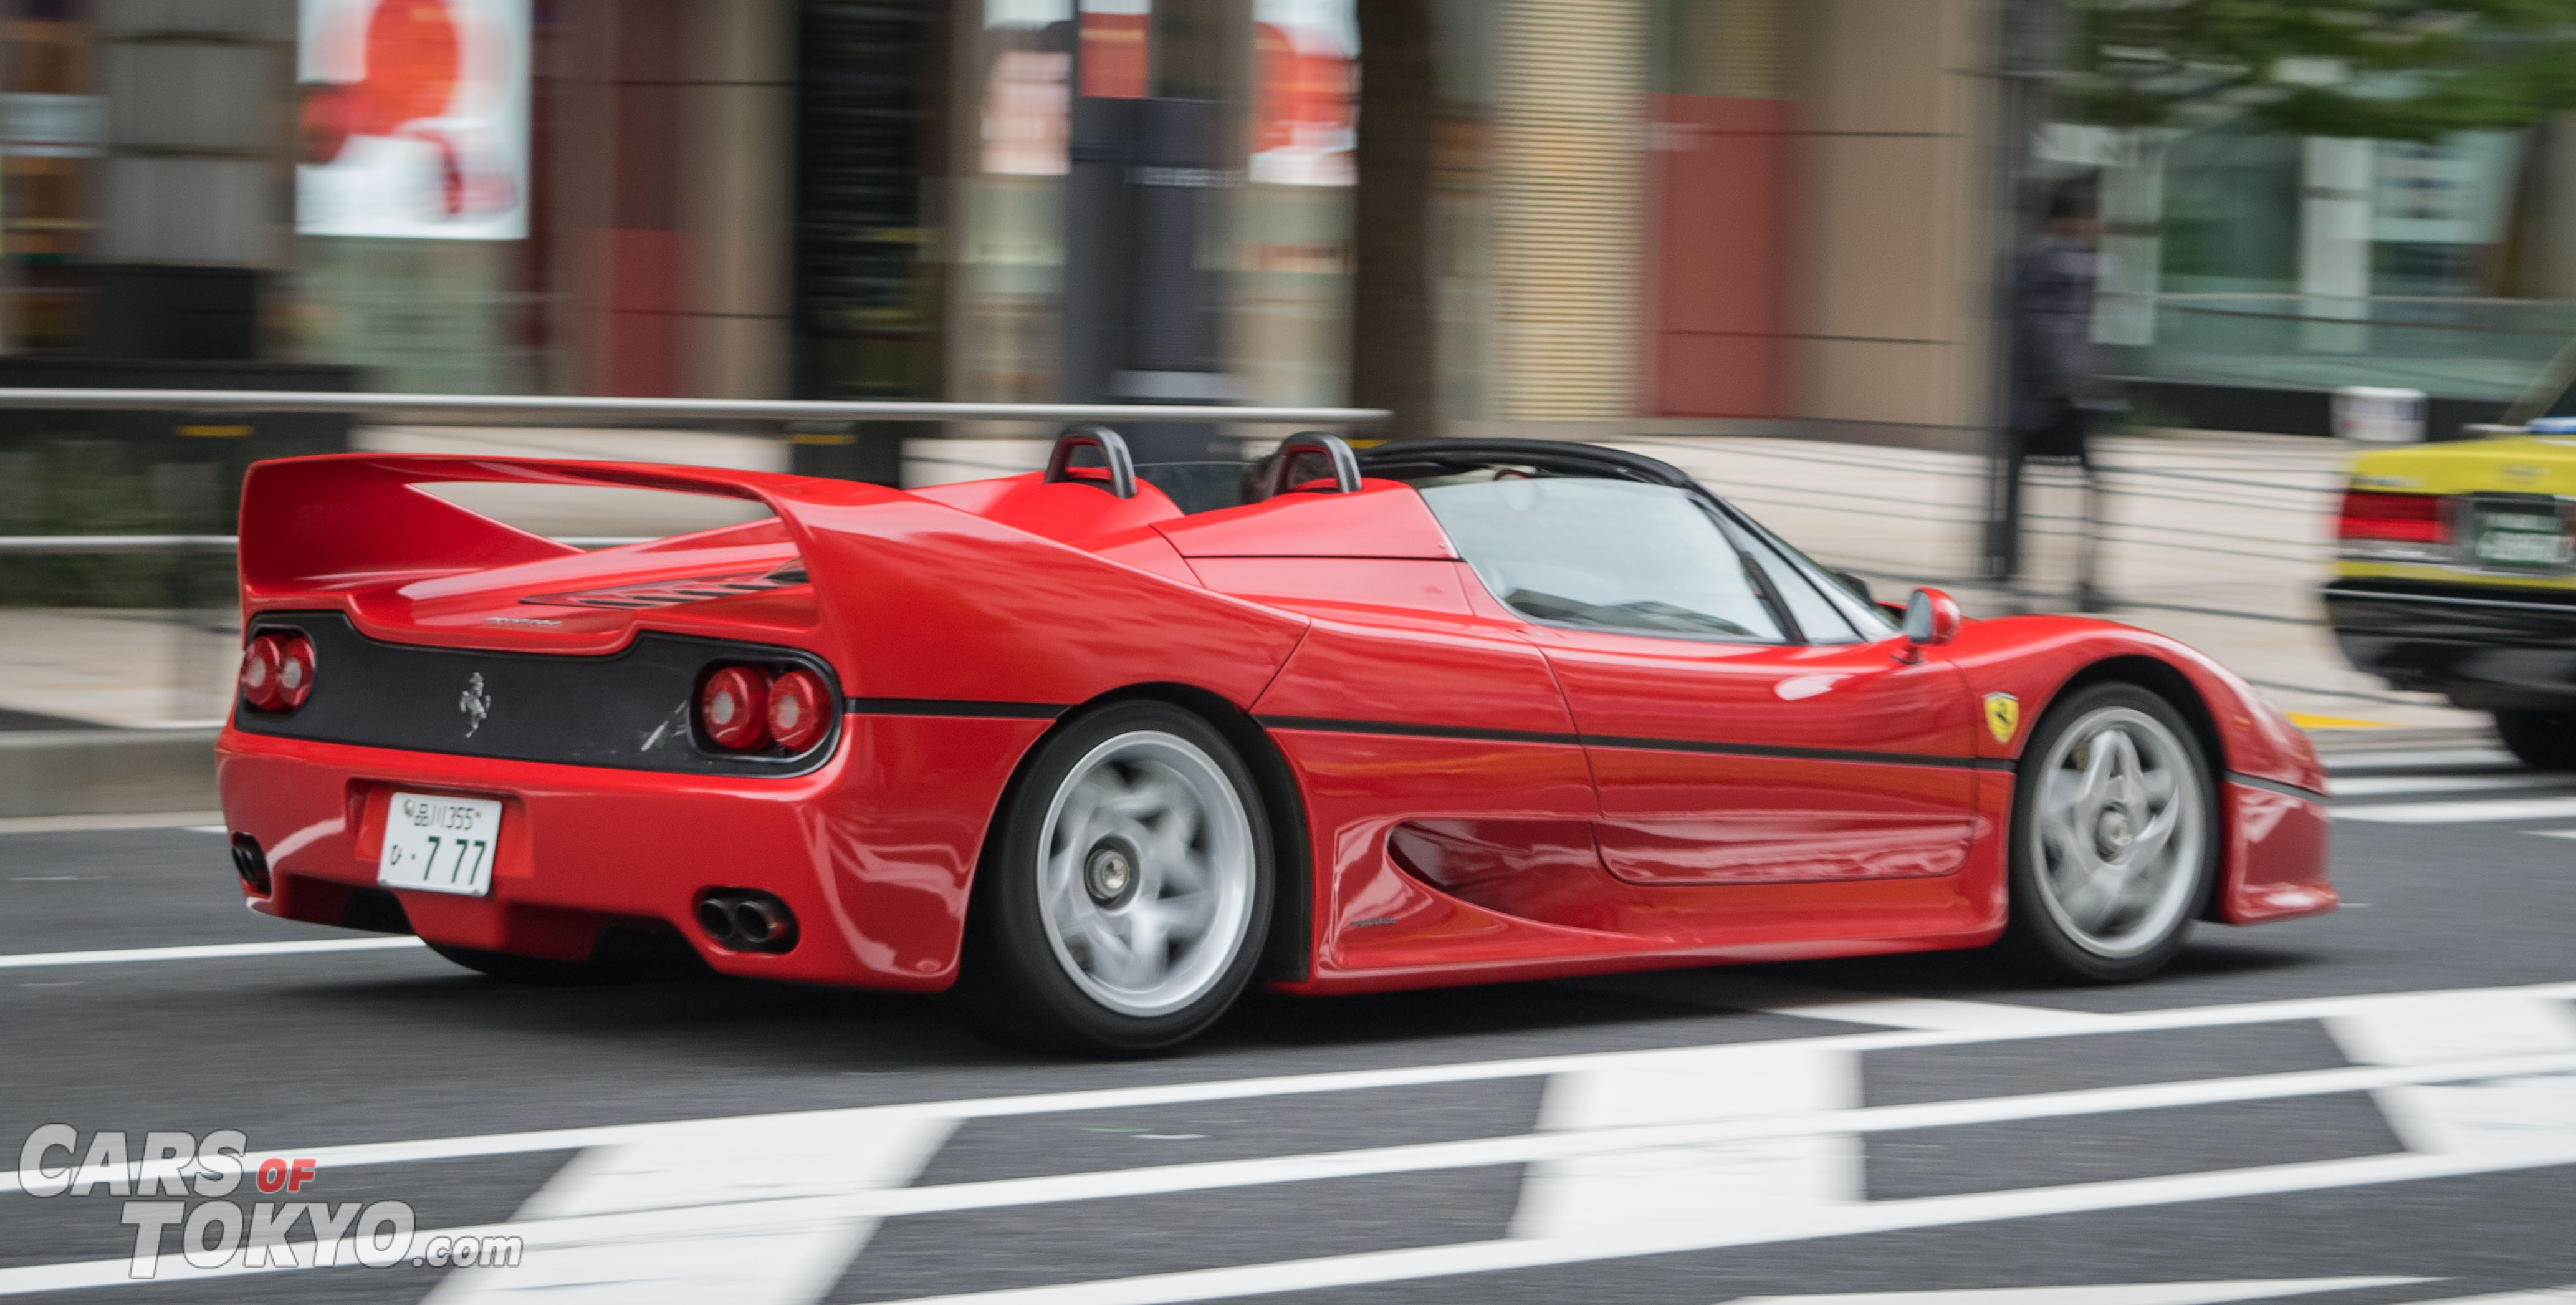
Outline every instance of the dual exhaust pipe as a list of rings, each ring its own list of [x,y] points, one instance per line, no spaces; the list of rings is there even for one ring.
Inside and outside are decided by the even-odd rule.
[[[768,892],[741,889],[713,889],[700,894],[693,915],[701,931],[716,945],[735,951],[784,954],[795,946],[798,932],[795,916],[783,901]]]
[[[261,845],[250,834],[236,833],[230,837],[230,853],[237,877],[244,888],[252,894],[263,897],[272,896],[273,884],[269,866]]]

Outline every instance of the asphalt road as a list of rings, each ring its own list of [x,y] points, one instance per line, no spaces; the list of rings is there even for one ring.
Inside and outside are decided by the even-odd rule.
[[[0,834],[0,1157],[44,1124],[69,1124],[81,1150],[120,1130],[139,1161],[149,1133],[240,1131],[247,1153],[316,1161],[297,1193],[192,1195],[180,1204],[407,1206],[417,1248],[436,1229],[528,1237],[522,1264],[467,1272],[423,1266],[192,1271],[170,1226],[152,1281],[129,1277],[137,1232],[102,1163],[87,1195],[0,1190],[0,1294],[38,1302],[416,1300],[879,1302],[991,1292],[1008,1301],[1686,1301],[1857,1293],[2043,1289],[2038,1295],[1928,1298],[2117,1305],[2283,1298],[2357,1304],[2464,1299],[2576,1285],[2576,848],[2576,783],[2539,782],[2472,753],[2369,757],[2340,769],[2337,872],[2352,910],[2257,930],[2205,927],[2172,973],[2129,988],[2037,987],[1975,954],[1748,968],[1317,1001],[1257,997],[1186,1054],[1137,1063],[1075,1063],[998,1051],[956,1026],[938,1001],[691,977],[580,991],[508,988],[408,946],[71,963],[81,951],[350,938],[244,912],[217,833],[179,829]]]

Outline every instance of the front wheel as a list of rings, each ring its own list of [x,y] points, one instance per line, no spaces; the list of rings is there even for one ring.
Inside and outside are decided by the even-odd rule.
[[[2082,690],[2050,710],[2025,751],[2014,798],[2007,947],[2060,976],[2094,983],[2141,979],[2159,970],[2179,952],[2207,892],[2215,860],[2214,799],[2207,761],[2185,722],[2167,701],[2135,685],[2108,682]]]
[[[1166,703],[1128,701],[1076,720],[1043,744],[1009,799],[978,881],[967,969],[961,979],[973,1007],[1008,1038],[1076,1050],[1133,1054],[1169,1047],[1200,1033],[1231,1005],[1250,980],[1268,924],[1275,875],[1271,833],[1252,775],[1234,749],[1204,719]]]
[[[2514,756],[2533,769],[2548,771],[2576,771],[2576,710],[2495,710],[2494,720],[2504,743]]]

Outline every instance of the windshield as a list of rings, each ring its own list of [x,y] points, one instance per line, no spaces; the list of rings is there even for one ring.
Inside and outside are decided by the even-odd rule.
[[[1495,597],[1534,620],[1653,633],[1763,641],[1782,640],[1782,631],[1737,552],[1712,518],[1689,494],[1675,487],[1583,478],[1508,478],[1429,486],[1419,491],[1451,539]]]

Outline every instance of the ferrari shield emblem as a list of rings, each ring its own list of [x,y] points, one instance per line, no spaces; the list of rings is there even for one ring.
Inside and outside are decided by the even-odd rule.
[[[2015,735],[2018,727],[2019,713],[2018,700],[2014,695],[1998,692],[1985,694],[1983,701],[1985,721],[1997,743],[2009,743]]]

